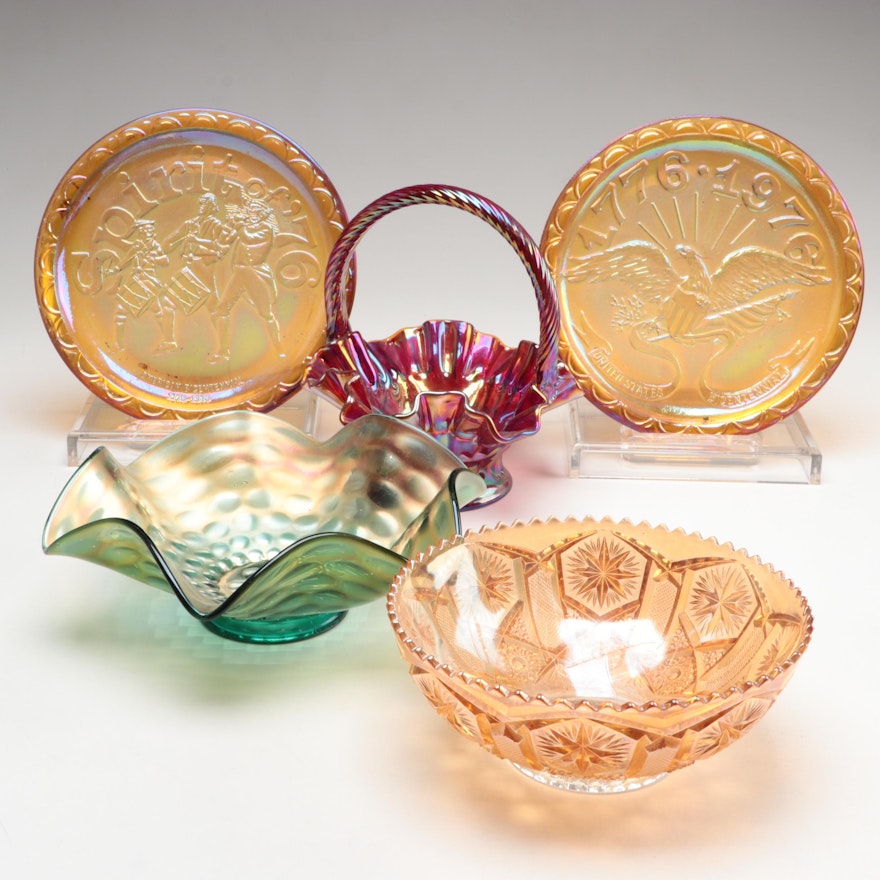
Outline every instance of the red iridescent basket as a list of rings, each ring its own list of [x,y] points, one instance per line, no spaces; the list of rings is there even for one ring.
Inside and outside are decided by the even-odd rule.
[[[452,186],[422,185],[403,188],[382,196],[358,213],[346,227],[330,254],[325,277],[325,298],[328,321],[328,343],[314,355],[306,375],[310,386],[340,406],[344,424],[371,412],[395,416],[430,433],[484,478],[489,491],[469,507],[484,505],[505,496],[513,480],[501,461],[504,448],[512,442],[539,430],[541,410],[571,394],[575,387],[558,362],[559,313],[555,285],[542,255],[524,228],[502,208],[477,194]],[[532,282],[538,303],[540,332],[538,344],[522,341],[515,349],[461,321],[429,321],[418,327],[404,328],[384,340],[368,341],[351,329],[343,289],[356,244],[367,229],[380,218],[400,208],[417,204],[449,205],[476,215],[494,227],[514,247]]]

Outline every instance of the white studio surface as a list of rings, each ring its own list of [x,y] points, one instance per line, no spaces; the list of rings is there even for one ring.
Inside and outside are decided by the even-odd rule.
[[[873,2],[671,2],[427,3],[173,2],[2,0],[1,47],[4,197],[0,218],[4,319],[0,324],[4,411],[2,549],[7,561],[0,626],[0,875],[4,878],[149,878],[316,877],[695,878],[873,876],[880,782],[874,751],[877,623],[880,607],[875,549],[880,314],[872,290],[872,266],[880,254],[877,87],[880,10]],[[276,127],[306,148],[326,170],[351,214],[390,189],[416,183],[447,183],[473,189],[507,208],[537,239],[557,195],[580,165],[626,131],[674,115],[716,115],[744,119],[778,132],[813,157],[837,185],[857,220],[867,267],[866,303],[852,347],[832,379],[801,411],[824,457],[820,485],[569,479],[564,409],[547,413],[542,430],[504,453],[515,486],[500,503],[463,515],[466,528],[534,517],[604,515],[671,525],[729,541],[783,570],[808,597],[816,618],[815,639],[776,705],[742,742],[643,791],[607,797],[565,794],[532,783],[464,740],[435,715],[406,674],[380,602],[354,610],[338,628],[310,642],[271,648],[229,643],[206,632],[169,596],[76,560],[42,556],[39,533],[53,501],[69,476],[65,440],[87,394],[55,352],[42,325],[33,288],[32,254],[41,214],[57,181],[87,145],[127,120],[164,109],[200,106],[234,110]],[[351,324],[371,339],[431,318],[464,319],[510,343],[536,336],[537,320],[530,284],[502,238],[472,218],[435,208],[400,212],[370,232],[358,249],[359,281]]]

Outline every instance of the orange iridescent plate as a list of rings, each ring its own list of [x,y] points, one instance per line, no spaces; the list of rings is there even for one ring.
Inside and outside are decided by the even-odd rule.
[[[649,125],[614,142],[576,173],[556,202],[543,233],[542,248],[558,286],[562,322],[560,354],[586,397],[617,420],[644,431],[751,434],[793,413],[827,381],[848,349],[859,318],[863,286],[863,262],[855,225],[841,196],[824,172],[801,150],[778,135],[745,122],[716,118],[681,118]]]
[[[138,119],[109,133],[79,157],[56,187],[43,217],[36,250],[36,288],[43,321],[57,350],[74,373],[95,395],[136,418],[195,418],[208,413],[237,409],[271,410],[301,386],[307,361],[327,337],[322,280],[329,252],[347,220],[340,199],[324,172],[306,152],[281,134],[252,119],[226,112],[188,109]]]

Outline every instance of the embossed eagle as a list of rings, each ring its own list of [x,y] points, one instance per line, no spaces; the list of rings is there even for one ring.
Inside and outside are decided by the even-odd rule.
[[[759,329],[771,315],[784,316],[779,307],[780,301],[795,295],[791,285],[806,286],[829,284],[832,279],[820,270],[777,253],[754,246],[743,247],[726,255],[715,272],[710,273],[702,256],[689,246],[679,245],[674,248],[687,271],[684,275],[675,269],[666,253],[649,242],[632,241],[585,257],[563,274],[569,282],[588,282],[615,281],[628,285],[638,298],[626,306],[630,316],[639,315],[647,302],[659,304],[649,322],[656,324],[660,319],[667,324],[669,337],[693,338],[699,335],[719,332],[739,335]],[[670,326],[667,304],[675,300],[676,328]],[[615,322],[619,325],[638,323],[637,317]],[[782,288],[765,296],[760,295],[771,288]],[[690,312],[690,320],[682,320],[682,312]]]

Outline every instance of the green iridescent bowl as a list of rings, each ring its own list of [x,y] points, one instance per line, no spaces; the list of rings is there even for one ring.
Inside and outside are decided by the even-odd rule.
[[[44,553],[82,558],[176,595],[186,610],[212,631],[227,638],[254,643],[292,642],[315,636],[337,624],[352,607],[385,595],[396,573],[408,559],[460,531],[460,508],[486,490],[484,482],[455,456],[425,433],[392,417],[366,415],[321,443],[272,417],[254,412],[232,412],[209,417],[180,429],[123,468],[106,449],[98,449],[78,468],[55,502],[43,532]]]

